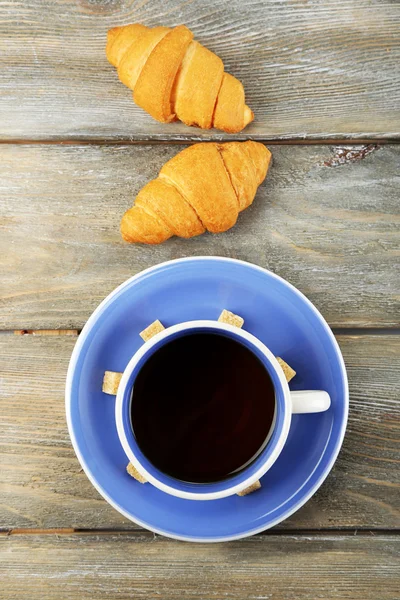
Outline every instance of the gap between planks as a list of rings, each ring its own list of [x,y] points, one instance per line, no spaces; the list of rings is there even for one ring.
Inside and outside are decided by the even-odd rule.
[[[333,327],[331,330],[335,336],[343,335],[352,336],[369,336],[396,335],[400,335],[400,328],[370,328],[372,327],[356,328],[352,327],[348,328],[344,327],[338,328]],[[46,336],[68,336],[77,337],[81,333],[81,329],[18,329],[16,330],[0,330],[0,335],[16,335],[21,336],[25,335]]]
[[[400,529],[394,528],[379,528],[375,529],[367,528],[337,528],[315,529],[302,530],[298,529],[291,529],[283,530],[272,528],[264,531],[252,537],[258,537],[263,536],[308,538],[309,537],[357,537],[400,536]],[[5,537],[23,535],[75,535],[80,536],[85,535],[108,536],[112,535],[125,536],[129,536],[148,537],[152,539],[156,536],[161,539],[166,537],[144,529],[137,530],[115,529],[89,529],[67,528],[13,528],[11,529],[0,529],[0,537]]]
[[[215,134],[204,137],[200,137],[193,135],[173,135],[170,137],[145,137],[134,139],[104,138],[103,140],[83,138],[68,139],[60,138],[59,140],[49,139],[0,139],[0,145],[90,145],[95,146],[118,145],[122,146],[137,145],[175,145],[190,144],[206,142],[218,142],[223,143],[227,142],[252,140],[273,146],[286,145],[303,145],[307,146],[328,145],[350,145],[354,146],[363,145],[395,145],[400,143],[400,135],[395,137],[387,138],[358,138],[353,136],[347,137],[311,138],[303,138],[299,137],[285,138],[279,140],[261,136],[254,135],[250,135],[246,137],[240,137],[233,135],[228,138],[222,135]]]

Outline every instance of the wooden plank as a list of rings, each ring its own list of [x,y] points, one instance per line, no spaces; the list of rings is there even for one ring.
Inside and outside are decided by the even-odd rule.
[[[301,537],[261,536],[225,544],[200,545],[176,542],[158,537],[131,534],[107,536],[90,535],[34,536],[13,536],[1,539],[0,554],[0,571],[4,598],[52,600],[61,597],[66,600],[96,599],[163,598],[163,600],[198,599],[206,600],[275,598],[281,600],[349,599],[356,600],[393,600],[398,597],[399,538],[394,536],[370,537]]]
[[[397,137],[400,131],[400,115],[398,109],[400,98],[400,5],[395,2],[371,2],[367,0],[322,0],[313,3],[286,1],[269,2],[232,0],[227,7],[225,0],[204,0],[125,3],[121,0],[66,2],[62,0],[28,0],[4,6],[0,26],[1,139],[22,139],[196,139],[208,137],[210,132],[185,127],[181,124],[163,125],[153,120],[133,104],[129,90],[119,83],[116,73],[106,60],[104,50],[107,28],[131,22],[142,22],[148,26],[186,24],[193,30],[197,39],[219,55],[225,63],[225,68],[243,81],[248,101],[256,116],[255,122],[240,136],[270,139],[342,137]]]
[[[29,335],[60,336],[76,336],[79,334],[79,330],[70,329],[42,329],[38,330],[15,330],[14,333],[16,335]]]
[[[392,146],[347,149],[325,146],[311,147],[273,146],[274,163],[252,206],[240,216],[237,226],[224,234],[202,236],[188,240],[174,238],[159,246],[129,245],[122,241],[119,231],[120,218],[142,186],[156,175],[164,162],[180,150],[183,146],[120,146],[2,145],[0,151],[1,200],[0,266],[2,274],[0,327],[4,329],[80,328],[100,301],[115,287],[140,270],[169,259],[193,255],[216,255],[239,258],[268,268],[289,280],[314,302],[332,326],[394,327],[399,325],[399,308],[400,279],[394,275],[400,258],[398,192],[400,147]]]
[[[1,479],[0,484],[0,522],[2,529],[22,528],[139,529],[121,516],[100,497],[83,473],[71,447],[64,416],[64,388],[67,365],[75,340],[70,337],[15,336],[4,334],[0,336],[1,407],[0,450]],[[400,335],[383,336],[340,336],[339,341],[348,367],[351,395],[350,421],[344,445],[335,468],[319,491],[302,509],[281,525],[280,529],[359,528],[395,528],[400,526],[399,502],[400,496],[399,446],[398,431],[400,412]]]

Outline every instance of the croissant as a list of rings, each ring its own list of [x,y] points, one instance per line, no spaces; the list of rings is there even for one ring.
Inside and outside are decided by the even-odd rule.
[[[199,43],[193,40],[193,33],[183,24],[172,29],[164,27],[148,28],[140,24],[122,26],[108,30],[106,52],[107,60],[117,68],[120,80],[133,91],[134,102],[160,122],[170,122],[178,119],[188,125],[194,125],[206,129],[213,127],[231,133],[239,132],[254,119],[254,114],[246,104],[243,86],[236,78],[225,72],[222,60]]]
[[[134,206],[125,213],[121,222],[122,237],[129,242],[139,242],[149,244],[160,244],[174,235],[185,238],[196,236],[206,231],[217,233],[228,230],[235,224],[239,213],[252,203],[258,187],[266,176],[271,159],[271,153],[263,144],[251,141],[222,143],[200,143],[188,147],[164,164],[157,178],[146,184],[137,195]]]

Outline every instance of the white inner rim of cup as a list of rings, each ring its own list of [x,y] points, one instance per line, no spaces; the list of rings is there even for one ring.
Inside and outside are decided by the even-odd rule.
[[[167,493],[182,498],[197,500],[209,500],[227,497],[236,493],[248,487],[261,478],[277,459],[286,441],[290,426],[291,418],[291,404],[289,388],[284,374],[275,357],[267,347],[253,335],[246,331],[220,322],[208,320],[200,320],[186,322],[172,326],[157,334],[142,346],[134,355],[128,364],[124,372],[118,389],[115,412],[118,435],[124,450],[131,463],[147,481]],[[206,492],[202,491],[188,491],[179,489],[160,481],[142,465],[131,448],[124,429],[123,414],[126,390],[130,376],[137,365],[156,344],[174,334],[197,328],[213,329],[215,331],[223,331],[233,334],[233,338],[240,338],[248,342],[264,355],[274,370],[281,386],[284,404],[283,413],[283,426],[280,434],[271,453],[257,471],[238,484],[230,486],[228,485],[222,490]],[[269,435],[273,434],[275,428],[271,426]],[[275,412],[274,419],[277,415],[277,401],[276,399]],[[226,479],[227,485],[230,479]]]
[[[242,465],[229,473],[225,478],[217,481],[227,481],[230,477],[243,471],[247,467],[263,452],[271,438],[275,428],[277,416],[277,401],[275,387],[273,384],[274,390],[274,412],[270,427],[265,439],[255,453]],[[129,409],[130,415],[130,423],[133,435],[136,438],[135,432],[132,420],[132,409],[131,405],[133,400],[133,386],[130,393],[130,405]],[[256,356],[252,350],[237,340],[235,340],[252,353],[255,358],[261,363],[263,368],[265,368],[260,359]],[[159,349],[158,347],[153,355],[173,341],[166,339],[166,342]],[[213,335],[222,335],[217,330]],[[188,335],[196,335],[195,330],[193,333],[189,333]],[[182,481],[177,478],[177,482]],[[159,467],[153,466],[158,470]],[[192,484],[196,482],[188,482]],[[140,369],[137,375],[139,375]],[[215,481],[210,483],[216,483]],[[185,329],[182,334],[186,331]],[[153,462],[149,459],[150,462]],[[141,368],[143,368],[143,364]]]

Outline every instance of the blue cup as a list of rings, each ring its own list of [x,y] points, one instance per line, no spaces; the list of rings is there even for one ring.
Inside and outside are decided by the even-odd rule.
[[[312,390],[291,392],[281,367],[272,352],[256,337],[242,329],[220,322],[208,320],[199,320],[186,322],[167,328],[143,344],[129,362],[123,374],[118,390],[115,412],[118,435],[128,459],[146,480],[164,492],[182,498],[194,500],[214,500],[235,494],[249,487],[262,477],[273,465],[284,447],[289,431],[292,414],[322,412],[330,408],[330,397],[326,391]],[[272,380],[275,391],[275,410],[273,422],[269,434],[256,458],[239,472],[222,481],[203,484],[180,481],[162,472],[151,463],[139,448],[131,425],[131,412],[132,390],[137,375],[149,357],[166,344],[175,339],[192,333],[215,333],[233,339],[251,350],[264,366]]]

